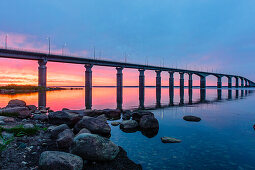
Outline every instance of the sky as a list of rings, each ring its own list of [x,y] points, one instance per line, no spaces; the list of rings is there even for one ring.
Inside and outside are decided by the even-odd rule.
[[[0,1],[0,46],[4,47],[7,34],[7,48],[21,48],[27,50],[48,51],[48,37],[50,37],[52,51],[59,54],[72,55],[83,57],[93,57],[93,49],[95,48],[97,58],[119,61],[124,61],[141,64],[147,63],[153,65],[173,67],[241,75],[255,81],[255,0],[237,0],[177,0],[79,0],[68,1],[64,0],[23,0]],[[0,59],[0,85],[11,84],[37,84],[37,74],[38,64],[34,61],[7,59]],[[85,69],[82,65],[66,64],[47,62],[47,73],[48,85],[84,85],[84,73]],[[116,85],[116,68],[93,66],[93,85]],[[124,69],[124,85],[138,85],[138,70]],[[145,71],[146,85],[155,85],[155,71]],[[162,73],[162,84],[167,86],[169,77],[168,73]],[[207,85],[216,85],[216,78],[210,75],[207,79]],[[199,78],[194,75],[194,84],[199,85]],[[178,85],[179,74],[175,73],[175,84]],[[227,85],[227,78],[223,78],[223,85]],[[187,74],[185,82],[187,85]]]

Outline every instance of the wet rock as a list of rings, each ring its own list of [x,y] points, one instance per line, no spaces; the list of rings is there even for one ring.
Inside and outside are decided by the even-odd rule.
[[[126,120],[120,123],[120,128],[123,129],[134,129],[138,128],[138,124],[137,121],[133,120]]]
[[[74,134],[71,129],[65,129],[64,131],[59,133],[58,136],[57,140],[56,140],[58,148],[69,148],[71,145],[74,135]]]
[[[146,130],[149,129],[157,129],[159,128],[159,124],[157,119],[150,115],[146,115],[142,116],[140,120],[139,125],[141,128]]]
[[[50,131],[52,138],[57,138],[59,133],[63,132],[65,130],[70,128],[65,124],[60,125],[55,127],[52,127],[51,131]]]
[[[103,135],[109,135],[111,131],[111,129],[107,122],[99,118],[97,118],[85,116],[74,126],[74,132],[77,133],[83,128],[89,129],[88,130],[92,133]]]
[[[66,170],[82,170],[83,168],[83,161],[81,157],[68,153],[56,151],[45,151],[40,155],[39,164],[39,169],[44,170]]]
[[[201,118],[195,116],[187,115],[189,116],[184,116],[183,119],[187,121],[199,122],[201,119]]]
[[[76,136],[80,135],[78,134],[87,133],[91,133],[88,129],[84,128],[83,129],[82,128]]]
[[[112,127],[113,126],[117,126],[120,125],[120,122],[111,122]]]
[[[131,111],[127,110],[129,111],[125,111],[122,116],[122,119],[125,120],[130,120],[131,116]]]
[[[253,127],[255,131],[255,123],[253,126]]]
[[[29,123],[30,124],[25,124],[24,123],[23,128],[27,129],[31,129],[35,127],[34,125]]]
[[[151,112],[144,110],[139,110],[132,113],[132,120],[134,120],[138,122],[139,122],[142,117],[146,115],[154,117],[154,114]]]
[[[0,117],[0,121],[2,121],[6,123],[9,122],[15,122],[15,119],[11,117],[1,116]]]
[[[81,120],[82,117],[81,116],[77,114],[73,114],[63,111],[59,111],[55,112],[51,112],[48,114],[49,122],[50,123],[55,125],[66,124],[70,126],[74,126],[79,120]]]
[[[26,106],[26,102],[21,100],[15,99],[13,100],[11,100],[9,101],[7,106],[5,107],[25,107]]]
[[[106,116],[103,114],[99,116],[96,118],[106,122],[107,120]]]
[[[33,119],[43,121],[48,121],[48,115],[44,114],[34,114],[33,117]]]
[[[167,137],[161,137],[161,141],[164,143],[179,143],[182,141],[180,140],[175,138]]]
[[[116,157],[119,152],[119,150],[118,146],[113,143],[113,142],[106,138],[98,136],[98,135],[86,133],[82,133],[74,138],[70,150],[71,153],[82,157],[82,158],[86,160],[97,161],[107,161],[112,160]]]
[[[44,110],[40,110],[40,114],[41,112],[43,114],[48,112],[49,111],[42,109]]]
[[[107,118],[112,119],[120,119],[121,115],[121,111],[118,109],[104,109],[103,112],[103,114],[105,114]]]
[[[27,105],[28,108],[33,114],[37,109],[38,108],[34,105]]]
[[[0,113],[10,116],[13,116],[21,118],[26,118],[31,117],[31,113],[27,107],[10,107],[0,110]]]
[[[36,114],[40,114],[41,113],[40,110],[35,110],[34,113]]]

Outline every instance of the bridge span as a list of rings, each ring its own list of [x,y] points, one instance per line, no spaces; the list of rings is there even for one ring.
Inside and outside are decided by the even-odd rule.
[[[255,83],[247,78],[237,75],[225,74],[210,72],[199,71],[184,69],[172,68],[164,67],[149,65],[136,64],[132,63],[112,61],[97,59],[85,58],[53,54],[38,52],[20,50],[12,49],[0,49],[0,57],[3,58],[21,59],[28,60],[38,60],[38,86],[45,87],[47,86],[47,62],[56,62],[67,63],[80,64],[84,65],[85,69],[85,94],[86,108],[90,109],[92,105],[92,67],[95,65],[100,66],[115,67],[117,72],[116,76],[117,82],[117,103],[122,104],[123,75],[122,71],[124,68],[137,69],[139,72],[139,99],[142,104],[144,100],[144,95],[145,77],[144,72],[147,70],[154,70],[156,73],[156,97],[157,101],[160,101],[161,95],[161,72],[165,71],[169,73],[169,94],[173,94],[174,88],[174,73],[180,73],[180,96],[184,91],[184,74],[189,74],[188,87],[190,90],[193,86],[192,81],[193,83],[192,74],[196,75],[200,77],[200,86],[201,90],[206,89],[206,77],[210,75],[217,77],[217,87],[222,89],[222,77],[228,77],[228,88],[232,88],[232,79],[235,78],[235,88],[244,87],[254,87]],[[239,86],[239,79],[241,83],[241,86]]]

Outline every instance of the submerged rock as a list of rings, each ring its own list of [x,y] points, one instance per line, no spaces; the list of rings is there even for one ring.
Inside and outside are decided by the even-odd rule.
[[[7,109],[9,107],[25,107],[26,106],[26,102],[21,100],[15,99],[13,100],[11,100],[9,101],[7,107],[6,105]]]
[[[182,141],[180,140],[175,138],[167,137],[161,137],[161,141],[164,143],[179,143]]]
[[[44,170],[66,170],[82,170],[83,168],[83,161],[81,157],[68,153],[56,151],[45,151],[40,155],[39,164],[39,169]]]
[[[92,133],[103,135],[109,135],[111,133],[111,129],[109,125],[108,125],[106,121],[100,118],[97,118],[85,116],[74,126],[74,132],[77,133],[83,128],[89,129],[88,130]]]
[[[58,134],[58,139],[56,140],[58,148],[69,148],[71,145],[74,135],[71,129],[65,129],[64,131]]]
[[[120,123],[120,128],[123,129],[134,129],[138,128],[138,124],[137,121],[133,120],[126,120]]]
[[[112,160],[116,157],[119,152],[119,150],[118,146],[113,143],[113,142],[106,138],[93,134],[86,133],[82,133],[74,138],[70,150],[71,153],[79,156],[86,160],[99,161],[107,161]]]
[[[113,126],[117,126],[120,125],[120,122],[111,122],[112,127]]]
[[[201,118],[195,116],[187,115],[189,116],[184,116],[183,119],[187,121],[199,122],[201,119]]]

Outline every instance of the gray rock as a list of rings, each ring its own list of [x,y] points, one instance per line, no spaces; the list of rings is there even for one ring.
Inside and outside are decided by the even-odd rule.
[[[31,113],[29,109],[26,107],[10,107],[0,110],[0,113],[11,116],[16,116],[20,118],[26,118],[31,117]]]
[[[44,109],[39,111],[41,112],[39,113],[43,113],[42,114],[49,112],[48,111]]]
[[[201,118],[195,116],[187,115],[189,116],[184,116],[183,119],[187,121],[199,122],[201,119]]]
[[[80,135],[78,134],[87,133],[91,133],[88,129],[84,128],[83,129],[82,128],[76,136]]]
[[[83,168],[83,161],[81,157],[68,153],[56,151],[45,151],[40,155],[39,164],[39,169],[44,170],[82,170]]]
[[[141,118],[139,124],[139,125],[141,128],[146,130],[147,129],[152,129],[159,128],[159,125],[158,120],[150,115],[146,115],[142,117]]]
[[[182,141],[180,140],[175,138],[167,137],[161,137],[161,141],[164,143],[179,143]]]
[[[81,157],[86,160],[99,161],[106,161],[113,160],[117,155],[119,151],[119,147],[113,143],[113,142],[106,138],[98,136],[98,135],[86,133],[82,133],[74,138],[73,142],[70,149],[70,152]]]
[[[125,120],[130,120],[131,116],[131,111],[128,110],[124,112],[122,116],[122,119]]]
[[[34,113],[36,114],[40,114],[41,113],[40,110],[35,110]]]
[[[81,121],[82,116],[78,115],[79,114],[74,114],[63,111],[58,111],[56,112],[51,112],[48,114],[49,122],[49,123],[57,125],[64,124],[66,124],[70,126],[74,126],[80,119]]]
[[[112,127],[113,126],[117,126],[120,125],[120,122],[111,122]]]
[[[74,134],[71,129],[65,129],[64,131],[58,134],[58,137],[56,141],[57,143],[58,148],[69,148],[72,142],[74,135]]]
[[[151,112],[144,110],[137,110],[139,111],[134,111],[132,114],[132,120],[136,120],[138,123],[140,120],[143,116],[148,115],[154,117],[154,114]]]
[[[35,126],[33,124],[29,123],[28,124],[24,124],[23,127],[23,128],[28,129],[34,128]]]
[[[105,114],[107,118],[112,119],[120,119],[121,115],[121,111],[118,109],[104,109],[103,112],[103,114]]]
[[[0,117],[0,121],[7,122],[15,122],[15,119],[11,117],[1,116]]]
[[[13,100],[11,100],[9,101],[7,106],[5,107],[25,107],[26,106],[26,102],[21,100],[15,99]]]
[[[5,125],[6,123],[4,121],[0,120],[0,125]]]
[[[34,114],[33,117],[33,119],[43,121],[48,121],[48,115],[44,114]]]
[[[138,124],[137,121],[133,120],[126,120],[120,123],[120,128],[125,129],[133,129],[138,128]]]
[[[59,133],[63,132],[65,130],[70,128],[65,124],[63,124],[52,128],[51,132],[50,130],[52,138],[57,138]]]
[[[93,133],[104,135],[109,135],[111,131],[111,129],[109,125],[108,125],[106,121],[102,120],[101,118],[97,118],[85,116],[74,126],[74,132],[77,133],[83,128],[85,128],[92,132]]]
[[[38,108],[34,105],[27,105],[28,108],[32,113],[36,111],[37,109]]]
[[[6,139],[9,139],[15,136],[13,135],[15,134],[7,132],[3,131],[1,135],[2,135],[2,137]]]

